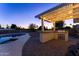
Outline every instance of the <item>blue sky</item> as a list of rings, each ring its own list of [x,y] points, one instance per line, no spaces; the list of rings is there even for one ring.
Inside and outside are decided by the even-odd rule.
[[[7,25],[15,24],[19,26],[26,27],[30,24],[33,23],[39,25],[41,25],[41,23],[39,19],[35,18],[36,14],[37,16],[38,14],[43,12],[47,10],[56,6],[57,5],[59,4],[57,3],[5,3],[3,4],[4,3],[0,4],[0,24],[4,25],[9,24]],[[66,23],[70,23],[69,24],[73,22],[69,21],[66,21]],[[45,24],[47,24],[46,22]]]

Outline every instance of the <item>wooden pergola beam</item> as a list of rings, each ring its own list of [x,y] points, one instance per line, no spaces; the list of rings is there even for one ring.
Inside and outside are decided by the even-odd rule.
[[[70,16],[72,16],[72,12],[73,12],[72,5],[70,5],[68,8],[67,6],[63,9],[62,7],[61,10],[59,10],[58,11],[56,10],[56,11],[54,11],[54,13],[51,12],[51,13],[47,13],[48,14],[42,15],[42,17],[46,18],[45,20],[48,20],[51,19],[52,22],[54,20],[58,21],[58,20],[60,21],[59,19],[61,19],[61,20],[66,19],[67,16],[67,20],[69,16],[71,18]],[[69,11],[71,11],[71,15],[67,13],[69,13]],[[71,7],[69,8],[69,7]],[[57,19],[58,19],[58,20]]]
[[[68,19],[79,18],[79,3],[75,4],[77,3],[70,3],[66,4],[63,6],[59,8],[59,5],[58,7],[58,8],[57,8],[53,10],[53,9],[50,11],[48,13],[48,10],[46,14],[46,12],[39,15],[38,17],[41,19],[42,31],[44,31],[44,21],[52,22],[53,23],[54,22],[55,23],[57,21],[63,21]],[[60,4],[60,6],[61,6],[61,5]],[[56,24],[54,24],[54,25],[55,25]]]

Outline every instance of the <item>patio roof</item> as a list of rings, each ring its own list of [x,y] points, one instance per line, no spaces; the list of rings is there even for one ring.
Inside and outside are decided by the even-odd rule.
[[[42,13],[35,16],[36,17],[41,19],[45,21],[51,22],[62,21],[69,19],[75,18],[79,18],[78,14],[79,16],[79,10],[78,12],[79,8],[79,4],[77,3],[64,3],[60,4],[57,6],[46,11]]]

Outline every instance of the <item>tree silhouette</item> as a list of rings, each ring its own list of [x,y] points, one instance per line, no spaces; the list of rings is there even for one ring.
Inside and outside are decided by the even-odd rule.
[[[0,23],[0,28],[2,28],[1,25]]]
[[[37,27],[37,25],[32,23],[32,24],[29,25],[29,29],[31,30],[35,30]]]
[[[9,25],[7,24],[6,28],[9,29]]]
[[[68,30],[72,28],[69,26],[67,26],[63,29]]]
[[[38,29],[38,30],[42,30],[42,26],[41,25]],[[44,25],[44,30],[48,30],[47,29]]]
[[[16,24],[12,24],[11,27],[11,29],[17,29],[17,28]]]

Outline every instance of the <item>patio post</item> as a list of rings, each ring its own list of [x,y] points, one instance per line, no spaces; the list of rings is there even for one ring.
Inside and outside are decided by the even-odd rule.
[[[41,20],[42,32],[44,31],[44,20],[43,19]]]
[[[56,28],[55,27],[55,22],[53,22],[54,28],[54,32]]]

